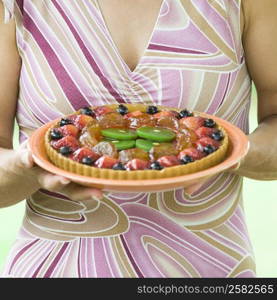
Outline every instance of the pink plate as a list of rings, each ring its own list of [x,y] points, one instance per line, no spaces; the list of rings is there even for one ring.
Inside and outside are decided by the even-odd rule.
[[[210,168],[194,173],[176,177],[148,180],[118,180],[102,179],[75,174],[61,169],[57,167],[49,161],[44,146],[44,137],[49,127],[58,121],[56,120],[50,122],[34,131],[29,141],[29,146],[33,154],[34,160],[38,166],[54,174],[60,175],[84,186],[99,188],[106,191],[125,192],[150,192],[170,190],[178,188],[188,187],[198,183],[200,179],[208,178],[233,167],[247,154],[249,147],[248,137],[237,127],[226,121],[213,115],[212,117],[220,126],[224,127],[229,136],[229,144],[228,154],[225,160],[219,164]],[[208,117],[212,116],[206,115]]]

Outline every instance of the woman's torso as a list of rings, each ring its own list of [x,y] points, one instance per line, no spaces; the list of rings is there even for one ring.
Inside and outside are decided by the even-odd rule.
[[[29,1],[18,0],[15,12],[17,23],[17,40],[22,62],[17,117],[20,128],[20,140],[24,140],[37,128],[49,121],[74,111],[83,106],[113,103],[133,103],[158,104],[206,112],[228,120],[247,133],[251,86],[251,81],[247,72],[241,40],[239,0],[206,0],[162,0],[158,17],[144,51],[131,58],[121,54],[112,37],[96,0],[76,1]],[[6,271],[22,270],[15,265],[32,258],[26,254],[45,243],[47,249],[37,258],[43,266],[37,271],[36,276],[53,276],[126,277],[130,276],[161,277],[191,276],[199,277],[253,276],[254,264],[243,213],[241,188],[243,183],[240,177],[225,173],[215,177],[192,195],[188,195],[181,189],[170,192],[129,194],[109,194],[99,204],[92,200],[85,203],[77,203],[60,195],[41,190],[27,200],[25,219],[14,252],[16,260],[11,258]],[[31,275],[36,265],[28,269]],[[55,260],[55,268],[51,267]]]

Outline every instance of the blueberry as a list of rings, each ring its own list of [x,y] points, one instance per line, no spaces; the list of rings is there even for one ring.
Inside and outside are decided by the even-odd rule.
[[[214,131],[216,132],[212,133],[211,137],[215,140],[217,141],[221,141],[224,137],[223,133],[221,132],[223,131],[217,130],[219,131]]]
[[[184,118],[193,116],[193,113],[189,111],[186,109],[185,109],[179,112],[179,118]]]
[[[150,167],[151,169],[156,170],[162,170],[164,167],[158,162],[153,162]]]
[[[59,151],[62,155],[67,156],[73,152],[71,148],[67,146],[62,146],[64,147],[61,147]]]
[[[112,169],[115,170],[126,170],[125,166],[120,162],[118,163],[116,163],[113,167]]]
[[[158,113],[158,108],[155,106],[148,106],[146,112],[149,114],[154,114]]]
[[[187,155],[186,154],[183,158],[182,156],[181,162],[182,164],[186,164],[194,162],[194,160],[191,156]]]
[[[217,149],[217,148],[211,145],[208,145],[203,148],[203,153],[204,151],[207,155],[212,153],[216,151]]]
[[[94,117],[95,116],[94,113],[91,108],[88,107],[84,107],[80,109],[80,114],[86,115]]]
[[[83,157],[81,161],[82,163],[83,164],[91,166],[93,165],[94,161],[91,157],[85,156],[87,157]]]
[[[54,129],[51,131],[50,138],[51,136],[51,140],[58,140],[62,138],[63,137],[62,133]]]
[[[73,122],[71,120],[67,119],[61,119],[60,124],[60,126],[65,126],[66,125],[73,124]]]
[[[128,108],[125,106],[121,104],[119,105],[117,110],[119,114],[124,115],[126,115],[128,112]]]
[[[206,119],[204,122],[204,126],[207,127],[211,128],[215,127],[216,124],[214,120],[212,119]]]

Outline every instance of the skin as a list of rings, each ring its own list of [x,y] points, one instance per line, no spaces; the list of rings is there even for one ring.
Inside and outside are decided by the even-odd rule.
[[[277,141],[276,137],[277,125],[277,68],[277,37],[275,32],[277,25],[277,2],[273,0],[242,0],[243,15],[241,19],[242,37],[248,69],[257,90],[258,96],[258,126],[254,132],[249,135],[250,149],[247,155],[238,168],[230,171],[240,175],[259,180],[277,180]],[[12,142],[16,109],[20,69],[21,63],[16,44],[15,35],[15,25],[13,20],[6,24],[0,23],[0,154],[0,207],[10,206],[17,203],[30,196],[40,188],[63,193],[73,200],[80,201],[95,197],[99,199],[103,196],[101,191],[94,189],[82,187],[62,177],[46,172],[34,164],[31,154],[24,143],[17,150],[13,150]],[[150,38],[161,4],[161,0],[150,1],[146,0],[129,1],[123,0],[98,0],[108,28],[121,56],[131,70],[135,68]],[[3,8],[0,2],[0,20],[3,20]],[[187,190],[192,192],[196,187]]]

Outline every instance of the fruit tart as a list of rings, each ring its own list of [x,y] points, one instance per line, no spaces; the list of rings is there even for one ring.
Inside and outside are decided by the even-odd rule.
[[[49,128],[45,136],[45,145],[47,154],[51,162],[60,168],[81,175],[107,179],[150,179],[174,177],[189,174],[203,170],[218,164],[225,159],[228,147],[228,136],[224,128],[217,124],[212,117],[185,109],[180,110],[167,107],[137,104],[115,104],[93,107],[85,107],[72,114],[60,118],[53,126]]]

